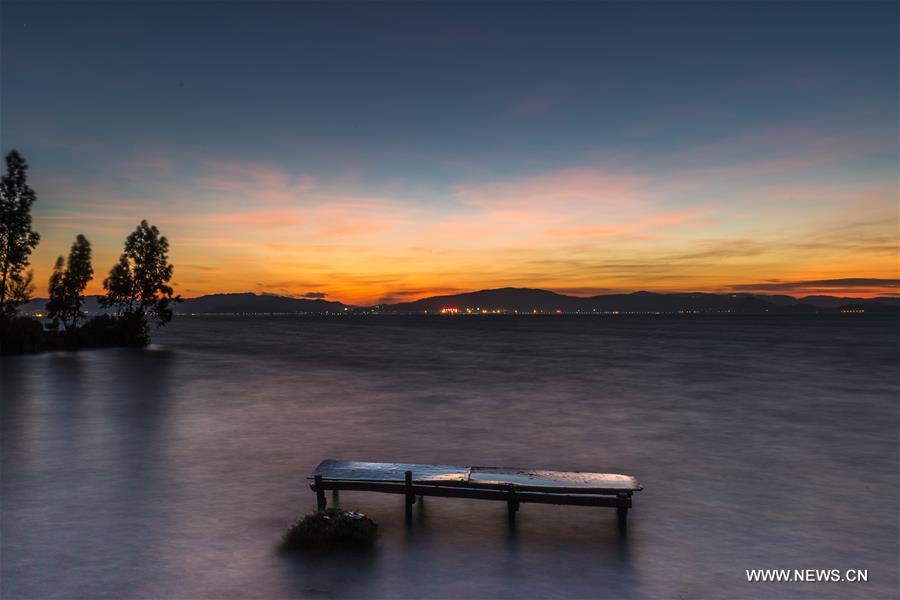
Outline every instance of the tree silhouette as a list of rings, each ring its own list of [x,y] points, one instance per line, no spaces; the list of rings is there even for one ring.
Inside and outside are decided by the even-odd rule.
[[[0,315],[13,316],[17,305],[29,300],[33,289],[31,273],[24,271],[29,263],[29,256],[38,243],[39,235],[31,229],[31,207],[36,198],[35,192],[27,184],[27,164],[18,152],[13,150],[6,157],[7,172],[0,180]]]
[[[103,285],[107,293],[105,297],[100,299],[103,306],[115,306],[120,313],[131,313],[136,297],[134,291],[134,281],[131,266],[127,256],[123,253],[120,257],[119,261],[111,270]]]
[[[82,307],[84,303],[84,291],[88,283],[93,278],[93,269],[91,263],[91,245],[84,235],[79,234],[71,247],[65,270],[63,270],[63,258],[58,256],[49,285],[49,292],[50,298],[46,307],[51,318],[55,319],[60,318],[69,330],[76,328],[82,315]]]
[[[146,220],[142,220],[138,227],[126,239],[123,253],[104,281],[106,295],[101,298],[101,305],[116,307],[121,315],[135,315],[144,320],[154,319],[159,327],[170,321],[173,313],[171,305],[180,301],[180,297],[173,296],[173,290],[168,284],[173,274],[173,265],[168,262],[168,239],[164,236],[160,236],[157,228],[148,224]]]
[[[35,288],[33,281],[33,271],[30,270],[10,278],[6,289],[7,302],[3,310],[5,312],[0,312],[0,317],[6,316],[10,316],[14,313],[17,306],[30,301]]]
[[[64,278],[65,274],[63,257],[59,256],[54,264],[53,271],[50,277],[48,286],[49,298],[45,307],[50,318],[55,320],[59,319],[65,310],[65,295]]]

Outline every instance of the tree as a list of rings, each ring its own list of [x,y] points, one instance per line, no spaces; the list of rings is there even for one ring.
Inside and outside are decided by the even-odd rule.
[[[82,315],[82,307],[84,303],[84,291],[88,283],[93,278],[93,269],[91,263],[91,245],[84,235],[79,234],[71,247],[65,270],[63,270],[63,257],[58,257],[50,279],[49,290],[50,300],[46,306],[50,317],[55,319],[60,318],[69,330],[76,328]]]
[[[33,271],[30,270],[24,273],[19,273],[10,280],[7,285],[7,304],[9,312],[12,313],[18,305],[28,302],[35,288],[33,281]],[[4,313],[0,313],[1,318]]]
[[[69,312],[68,316],[71,320],[72,327],[77,327],[78,321],[81,317],[85,298],[84,292],[88,284],[93,277],[93,270],[91,262],[92,249],[90,243],[83,235],[79,234],[72,246],[68,258],[64,284],[65,286]]]
[[[105,306],[116,306],[120,313],[128,313],[132,312],[136,296],[134,292],[134,281],[130,264],[127,255],[123,253],[120,257],[119,261],[111,270],[103,285],[107,293],[105,297],[101,298],[101,303]]]
[[[142,220],[138,227],[127,237],[123,253],[104,281],[105,296],[101,298],[101,305],[116,307],[121,315],[135,315],[144,320],[155,319],[159,327],[171,321],[173,313],[171,304],[181,301],[180,297],[173,296],[173,290],[168,284],[173,274],[173,265],[168,262],[168,239],[164,236],[160,236],[157,228],[148,224],[146,220]]]
[[[6,157],[7,172],[0,180],[0,315],[12,316],[17,305],[29,300],[32,289],[31,274],[25,272],[29,262],[29,256],[40,240],[39,234],[32,230],[31,206],[36,199],[35,191],[27,185],[27,164],[18,152],[13,150]]]
[[[59,256],[54,264],[53,271],[50,277],[48,286],[49,298],[45,307],[49,317],[55,321],[59,319],[65,310],[65,297],[64,278],[65,274],[63,257]]]

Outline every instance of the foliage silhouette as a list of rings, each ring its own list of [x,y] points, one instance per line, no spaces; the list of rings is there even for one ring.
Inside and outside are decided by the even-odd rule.
[[[145,319],[137,313],[126,313],[116,317],[105,315],[100,315],[93,318],[75,332],[74,343],[76,347],[85,348],[124,347],[140,347],[149,344],[149,337]]]
[[[37,352],[47,349],[47,340],[40,322],[30,317],[15,317],[11,318],[0,316],[0,354],[19,354]]]
[[[35,287],[33,283],[33,271],[29,270],[26,272],[21,272],[11,277],[7,284],[7,302],[3,312],[0,312],[0,318],[4,315],[9,317],[15,315],[18,306],[31,300]]]
[[[58,256],[55,262],[48,286],[49,295],[48,302],[45,307],[51,318],[57,318],[59,314],[64,310],[64,298],[65,294],[64,285],[64,278],[65,274],[64,267],[64,260],[62,256]]]
[[[6,157],[7,170],[0,180],[0,315],[9,318],[14,316],[17,305],[28,301],[33,290],[32,274],[25,271],[29,264],[29,256],[40,240],[40,235],[32,230],[31,206],[36,199],[36,193],[27,184],[27,163],[17,151],[13,150]]]
[[[168,239],[164,236],[160,236],[157,228],[148,224],[146,220],[142,220],[138,227],[126,239],[124,251],[104,282],[105,296],[101,298],[101,304],[106,307],[115,307],[120,315],[137,315],[146,323],[148,319],[155,320],[157,326],[163,326],[171,320],[173,313],[171,305],[181,300],[179,296],[173,296],[173,289],[168,284],[173,274],[173,265],[168,262]]]
[[[340,508],[328,508],[328,509],[308,515],[293,524],[283,536],[280,547],[283,552],[322,551],[343,549],[364,548],[372,545],[377,535],[377,524],[363,514],[346,512]]]
[[[79,234],[71,248],[65,270],[63,270],[63,256],[58,257],[49,284],[49,300],[46,307],[50,317],[55,320],[60,319],[68,330],[77,328],[79,320],[82,316],[82,307],[84,303],[84,291],[88,283],[93,278],[93,269],[91,263],[91,245],[84,235]]]

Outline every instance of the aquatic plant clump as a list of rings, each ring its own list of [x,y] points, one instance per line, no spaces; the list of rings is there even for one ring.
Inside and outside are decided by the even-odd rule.
[[[306,516],[292,525],[282,538],[281,549],[289,552],[307,550],[327,550],[347,548],[359,548],[369,546],[374,542],[377,531],[377,524],[362,513],[343,510],[339,508],[331,508]]]

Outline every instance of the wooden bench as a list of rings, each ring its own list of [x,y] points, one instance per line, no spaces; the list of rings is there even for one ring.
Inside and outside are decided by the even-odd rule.
[[[326,509],[326,490],[333,490],[336,499],[339,490],[385,492],[405,495],[406,517],[410,518],[417,497],[431,496],[482,499],[507,502],[509,523],[513,524],[520,504],[529,502],[547,504],[612,507],[617,509],[619,530],[624,533],[627,526],[627,514],[632,505],[632,494],[644,488],[630,475],[585,472],[573,472],[494,467],[479,467],[349,461],[326,459],[320,463],[309,477],[311,489],[316,492],[318,510]]]

